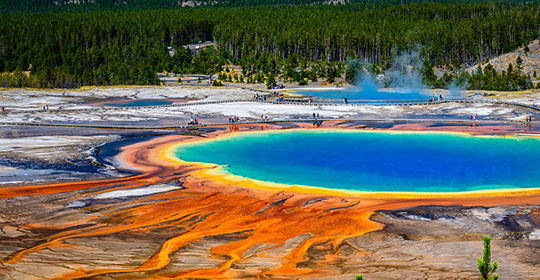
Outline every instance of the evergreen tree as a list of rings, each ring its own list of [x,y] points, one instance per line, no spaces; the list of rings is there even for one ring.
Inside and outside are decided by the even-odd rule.
[[[516,59],[516,68],[519,70],[517,71],[521,71],[523,68],[522,64],[523,62],[522,58],[519,55]]]
[[[434,72],[433,67],[433,66],[427,58],[423,62],[422,68],[421,73],[422,71],[423,80],[424,84],[434,88],[437,82],[437,77]]]
[[[355,58],[351,59],[348,59],[344,70],[345,72],[345,77],[346,81],[352,84],[356,84],[358,80],[363,78],[365,65],[359,59]]]
[[[326,78],[327,82],[332,83],[334,83],[337,76],[337,72],[335,68],[331,66],[330,66],[326,68]]]
[[[311,82],[317,82],[318,80],[317,75],[315,71],[312,71],[311,74],[311,78],[309,78],[313,81]]]
[[[478,258],[477,263],[478,269],[481,275],[481,280],[498,280],[499,276],[495,273],[498,268],[498,263],[496,262],[491,263],[491,239],[489,235],[485,235],[483,241],[484,242],[483,255],[481,258]]]
[[[275,77],[275,75],[271,72],[270,72],[267,77],[266,85],[267,89],[271,89],[275,87],[277,84]]]

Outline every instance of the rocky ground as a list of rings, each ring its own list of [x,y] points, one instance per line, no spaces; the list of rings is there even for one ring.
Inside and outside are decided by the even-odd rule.
[[[228,123],[228,116],[237,116],[246,121],[260,120],[262,114],[272,120],[295,120],[308,117],[317,112],[321,118],[330,119],[339,119],[432,118],[446,118],[469,119],[471,115],[478,115],[479,119],[496,120],[524,121],[527,115],[532,115],[534,119],[539,119],[538,111],[520,107],[492,104],[471,104],[447,103],[432,105],[420,105],[404,107],[394,106],[356,106],[312,105],[306,106],[249,102],[257,92],[246,89],[203,87],[187,87],[100,88],[72,91],[53,90],[44,91],[17,89],[0,91],[0,104],[6,112],[0,114],[0,122],[51,123],[74,124],[160,126],[186,125],[193,118],[199,118],[201,123]],[[151,107],[126,107],[119,110],[105,110],[112,101],[149,100],[169,100],[175,104],[189,104],[210,101],[247,100],[246,102],[194,105],[178,107],[171,106]],[[540,103],[540,93],[532,92],[526,94],[498,93],[485,93],[490,97],[476,97],[482,99],[494,98],[500,100],[522,103],[528,105]],[[449,92],[437,91],[435,95],[450,95]]]
[[[509,206],[488,208],[484,207],[450,207],[424,206],[422,207],[378,212],[372,219],[388,225],[383,231],[374,232],[351,240],[351,244],[358,246],[369,244],[369,252],[373,254],[371,259],[379,265],[372,269],[371,261],[367,261],[365,267],[373,275],[372,279],[396,279],[388,271],[388,266],[401,267],[410,275],[407,279],[478,279],[476,261],[482,248],[482,243],[478,241],[484,234],[491,234],[494,241],[492,243],[493,259],[500,263],[499,273],[503,279],[540,279],[538,274],[540,239],[539,206],[513,207]],[[387,256],[381,259],[377,258],[383,254]]]
[[[180,173],[170,180],[154,184],[135,181],[129,185],[121,180],[132,175],[114,168],[116,162],[109,160],[123,144],[161,135],[188,135],[208,133],[212,128],[201,129],[151,130],[147,131],[18,126],[4,125],[0,128],[0,190],[13,186],[82,181],[89,182],[99,179],[118,180],[114,183],[89,185],[84,190],[74,183],[66,191],[52,192],[40,189],[37,195],[29,195],[15,188],[19,195],[2,195],[0,201],[0,279],[52,279],[74,273],[104,270],[98,275],[84,274],[71,278],[112,279],[198,278],[178,272],[220,267],[230,258],[212,250],[249,238],[250,232],[203,236],[171,253],[171,262],[162,269],[150,272],[132,271],[144,263],[168,240],[189,231],[191,225],[206,219],[196,216],[185,222],[182,216],[144,225],[149,205],[160,205],[191,196],[202,201],[207,198],[189,186],[190,181]],[[503,279],[540,279],[540,210],[538,203],[530,205],[489,207],[474,207],[430,205],[377,211],[370,219],[385,225],[382,229],[344,240],[337,249],[329,241],[310,245],[304,259],[296,265],[299,270],[306,269],[311,273],[296,275],[271,271],[283,265],[284,258],[305,241],[315,237],[316,233],[303,233],[279,245],[269,241],[250,248],[223,278],[268,279],[354,279],[355,274],[363,274],[365,279],[479,279],[476,269],[476,259],[482,255],[482,235],[491,234],[493,238],[493,258],[501,263],[499,273]],[[185,124],[195,116],[203,123],[226,123],[232,114],[244,120],[258,120],[263,113],[271,120],[293,121],[309,117],[314,112],[327,119],[396,119],[400,118],[467,119],[473,114],[478,114],[480,120],[523,121],[528,114],[539,119],[538,111],[527,108],[504,105],[448,103],[431,105],[373,107],[271,104],[248,102],[149,108],[128,108],[120,110],[103,110],[103,102],[140,99],[167,99],[183,103],[251,98],[255,92],[241,89],[197,87],[174,87],[93,88],[74,91],[53,90],[47,91],[13,89],[0,91],[0,103],[7,112],[0,115],[0,122],[133,125],[143,126]],[[540,103],[540,93],[525,94],[496,93],[489,97],[527,104]],[[157,216],[169,215],[166,210],[159,210]],[[525,133],[525,124],[516,123],[521,129]],[[204,187],[208,182],[199,182]]]
[[[327,242],[316,243],[308,249],[303,261],[297,263],[297,269],[312,271],[304,275],[293,275],[269,273],[283,264],[283,257],[315,235],[309,233],[298,235],[282,244],[269,242],[252,247],[243,254],[244,258],[236,262],[226,278],[240,279],[354,279],[356,274],[363,274],[365,279],[479,279],[475,260],[482,255],[482,236],[490,233],[492,237],[493,260],[500,262],[499,274],[505,279],[539,279],[540,245],[540,211],[539,206],[465,207],[457,206],[428,206],[380,211],[370,218],[386,226],[382,229],[361,236],[346,239],[336,248]],[[0,256],[4,261],[0,266],[0,279],[51,279],[83,270],[90,272],[98,270],[109,272],[87,279],[151,279],[175,276],[182,279],[180,271],[218,268],[228,257],[212,252],[212,248],[242,241],[250,236],[250,231],[206,236],[190,242],[170,255],[171,261],[165,268],[151,273],[129,272],[144,263],[163,243],[187,230],[185,226],[163,221],[162,226],[130,227],[120,231],[114,231],[127,217],[121,215],[128,209],[144,209],[148,203],[158,204],[166,199],[160,193],[175,191],[182,197],[181,186],[166,185],[95,194],[105,188],[36,196],[22,196],[0,200]],[[46,248],[27,252],[18,263],[10,260],[25,248],[37,247],[44,242],[49,243]],[[97,225],[104,230],[101,234],[92,233]],[[78,225],[77,221],[92,220],[90,224]],[[60,238],[59,242],[51,242],[55,238]]]

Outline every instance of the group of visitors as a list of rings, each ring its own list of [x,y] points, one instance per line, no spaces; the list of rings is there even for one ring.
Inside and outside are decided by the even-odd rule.
[[[261,115],[260,120],[263,121],[268,121],[268,116],[266,115]]]
[[[276,102],[283,102],[283,97],[282,96],[278,96],[276,99]]]
[[[471,120],[476,121],[478,118],[478,114],[474,114],[476,115],[471,115],[470,118]]]
[[[266,95],[262,95],[257,93],[257,94],[254,95],[253,99],[255,100],[266,101],[266,97],[267,99]]]
[[[235,123],[239,122],[239,117],[235,115],[236,116],[230,116],[229,119],[229,123]]]
[[[318,119],[319,117],[319,113],[317,113],[313,112],[313,117],[314,119]]]
[[[530,115],[528,116],[526,116],[526,122],[531,122],[532,120],[532,116]]]
[[[284,89],[285,87],[283,84],[279,83],[275,85],[272,89]]]
[[[198,118],[193,118],[193,117],[189,120],[191,121],[187,124],[192,125],[198,125],[199,123],[199,122]]]
[[[442,95],[439,95],[439,97],[432,97],[427,101],[430,102],[439,101],[443,99]]]

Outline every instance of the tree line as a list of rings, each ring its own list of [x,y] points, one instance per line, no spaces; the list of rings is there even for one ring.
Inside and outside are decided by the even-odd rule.
[[[422,3],[426,2],[449,3],[470,3],[487,0],[345,0],[334,3],[333,1],[323,0],[181,0],[177,1],[163,0],[79,0],[75,1],[69,0],[4,0],[0,2],[0,13],[51,12],[77,11],[82,12],[101,10],[140,10],[163,9],[181,9],[185,7],[234,7],[267,6],[322,5],[346,5],[351,4],[385,6],[396,5],[410,3]],[[519,3],[522,0],[501,0]]]
[[[374,73],[385,71],[394,59],[403,53],[418,50],[421,56],[432,65],[452,69],[458,69],[510,51],[538,38],[540,26],[540,7],[538,2],[508,2],[418,3],[392,4],[383,1],[377,4],[357,3],[342,5],[288,5],[137,10],[109,10],[32,13],[8,13],[0,18],[0,72],[4,73],[0,79],[0,86],[65,87],[76,87],[84,85],[159,84],[156,73],[162,71],[181,73],[218,73],[228,63],[242,66],[247,78],[270,74],[294,81],[319,77],[334,78],[345,73],[344,67],[351,58],[369,62]],[[215,48],[209,48],[192,55],[183,45],[199,41],[213,41]],[[174,56],[170,55],[168,47],[175,48]]]

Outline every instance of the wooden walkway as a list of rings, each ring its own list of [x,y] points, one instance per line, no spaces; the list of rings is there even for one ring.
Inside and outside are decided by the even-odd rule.
[[[465,99],[447,99],[434,101],[420,100],[397,100],[375,101],[358,101],[352,100],[347,103],[331,101],[325,102],[309,102],[306,100],[262,101],[264,100],[243,99],[214,101],[198,101],[165,105],[149,106],[119,107],[98,107],[74,109],[28,110],[9,110],[8,112],[0,114],[0,119],[2,114],[57,113],[72,113],[92,111],[101,112],[127,110],[167,108],[168,107],[181,107],[244,102],[309,106],[407,106],[434,105],[448,103],[489,104],[496,104],[508,106],[522,107],[534,110],[539,110],[539,108],[526,104],[514,102],[508,102],[495,99],[484,99],[486,98],[474,99],[469,98]],[[0,125],[7,126],[33,126],[56,127],[107,129],[150,130],[159,130],[182,129],[205,127],[214,126],[248,124],[280,123],[301,122],[328,121],[355,122],[401,122],[399,123],[412,122],[457,123],[480,124],[536,124],[540,123],[539,121],[526,122],[522,121],[504,120],[476,120],[452,118],[392,118],[346,119],[325,119],[301,118],[300,119],[255,121],[246,121],[234,123],[214,123],[194,125],[162,126],[129,126],[107,125],[79,124],[30,123],[26,122],[0,122]]]
[[[489,104],[496,104],[529,108],[536,111],[540,109],[531,105],[515,102],[509,102],[496,99],[478,99],[464,98],[460,99],[456,98],[454,99],[448,99],[433,101],[431,102],[426,99],[418,100],[383,100],[379,101],[375,100],[352,100],[347,103],[334,101],[318,102],[309,102],[306,100],[293,100],[287,99],[283,101],[268,101],[249,99],[222,100],[214,101],[197,101],[164,105],[146,106],[118,107],[101,107],[99,106],[88,108],[68,109],[54,109],[44,110],[42,109],[28,110],[6,107],[6,114],[48,113],[66,113],[92,111],[100,111],[104,112],[109,111],[134,110],[165,108],[170,107],[181,107],[203,105],[244,102],[252,102],[270,104],[300,105],[305,106],[408,106],[431,105],[435,105],[447,103]]]
[[[130,126],[108,125],[76,124],[33,123],[19,122],[0,122],[0,126],[30,126],[53,127],[78,128],[104,129],[117,130],[165,130],[190,129],[219,126],[231,126],[238,125],[284,123],[292,123],[299,122],[310,123],[330,121],[336,122],[353,123],[380,122],[378,123],[423,123],[427,122],[436,123],[443,123],[480,124],[512,124],[516,125],[535,124],[540,124],[540,121],[533,121],[529,122],[505,120],[475,120],[475,121],[468,119],[450,119],[446,118],[442,119],[438,118],[382,118],[378,119],[374,118],[358,119],[328,119],[298,118],[300,119],[279,120],[257,121],[244,121],[233,123],[213,123],[193,125],[163,126]]]

